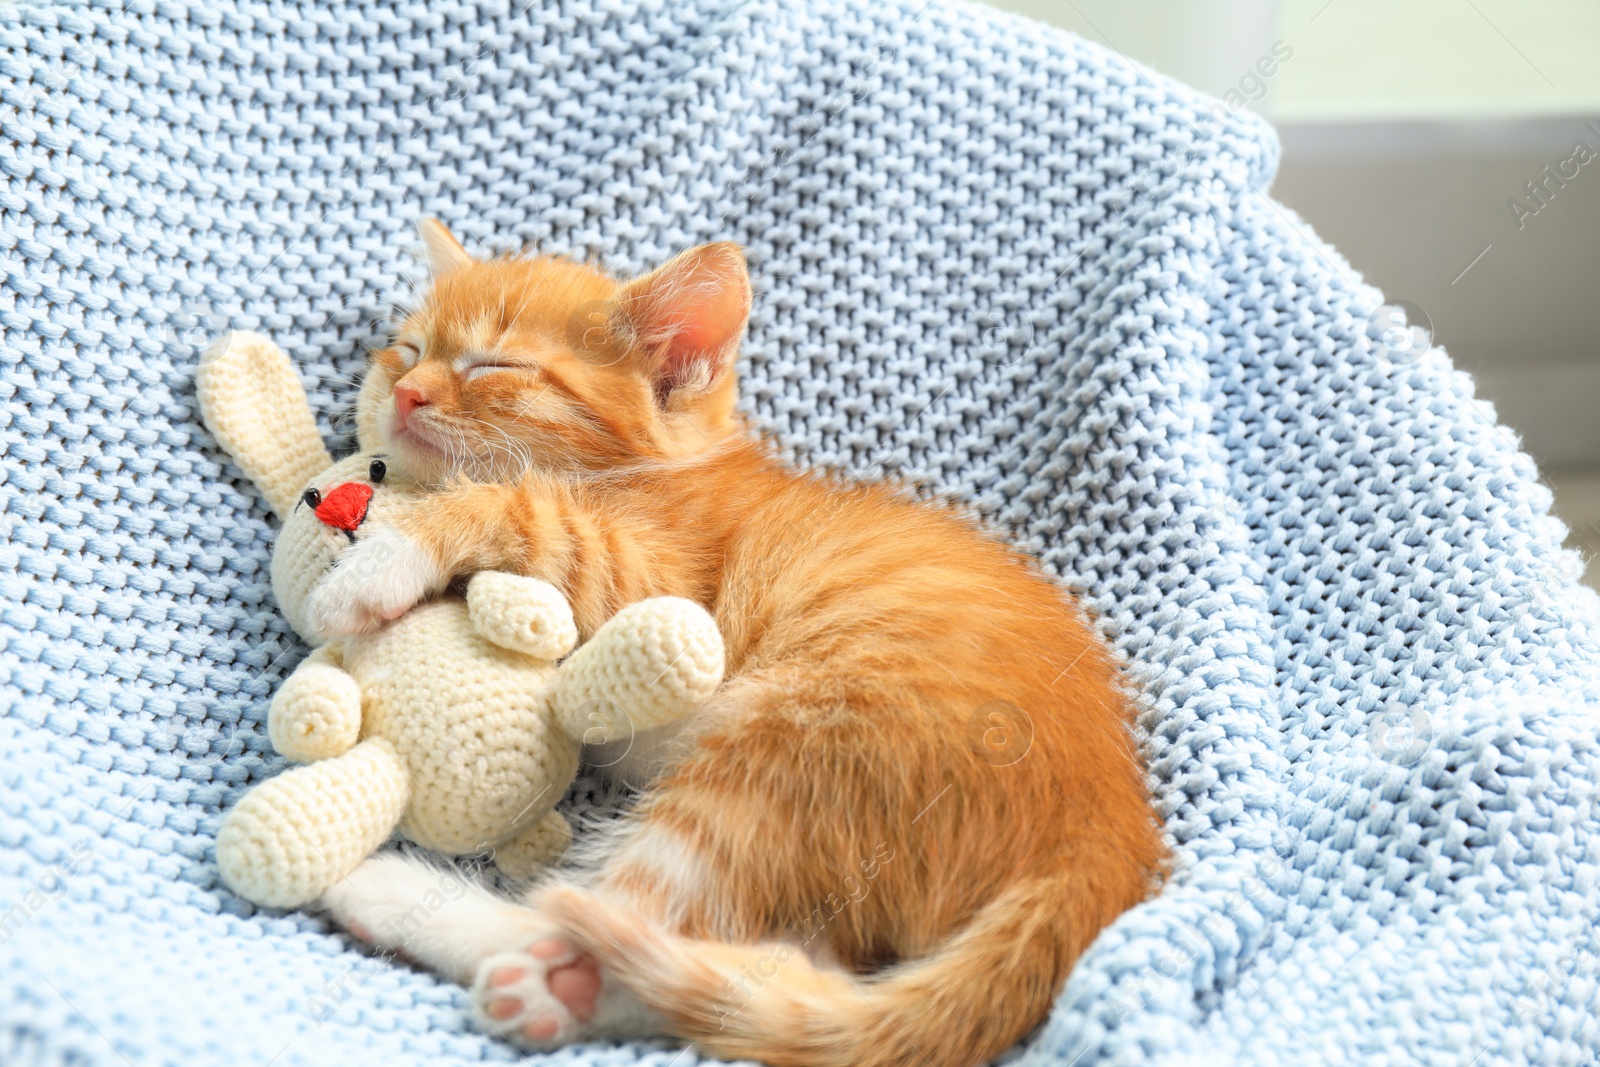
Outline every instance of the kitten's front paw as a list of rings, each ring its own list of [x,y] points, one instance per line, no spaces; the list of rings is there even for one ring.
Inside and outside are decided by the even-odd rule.
[[[418,542],[391,525],[380,525],[341,554],[330,574],[319,582],[309,598],[309,615],[317,636],[325,640],[336,636],[370,632],[405,613],[411,607],[446,584],[448,577],[433,556]]]
[[[546,1051],[585,1037],[598,1008],[602,985],[597,961],[561,937],[547,937],[533,942],[525,950],[499,953],[480,963],[470,994],[478,1019],[494,1032],[527,1051]]]

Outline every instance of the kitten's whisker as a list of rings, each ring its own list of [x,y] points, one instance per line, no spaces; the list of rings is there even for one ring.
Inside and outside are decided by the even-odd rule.
[[[512,437],[504,428],[479,418],[468,416],[473,423],[493,431],[505,440],[503,445],[492,438],[486,437],[481,440],[489,451],[492,458],[498,449],[504,451],[513,466],[506,474],[512,477],[496,480],[517,480],[532,467],[532,450],[526,443]]]

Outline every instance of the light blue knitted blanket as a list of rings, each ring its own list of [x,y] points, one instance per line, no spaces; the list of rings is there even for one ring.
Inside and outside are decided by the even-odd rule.
[[[11,1064],[454,1064],[513,1055],[467,1027],[463,993],[424,974],[364,957],[315,918],[255,911],[219,887],[212,850],[220,815],[248,784],[279,769],[263,729],[267,696],[302,652],[270,600],[265,507],[198,425],[192,376],[200,347],[228,326],[265,330],[295,354],[330,435],[341,432],[364,348],[407,294],[416,217],[436,213],[482,249],[536,245],[636,271],[691,243],[727,237],[748,245],[759,290],[745,370],[749,411],[808,461],[908,473],[974,504],[1086,596],[1150,699],[1140,723],[1180,867],[1169,889],[1104,932],[1020,1057],[1048,1064],[1581,1064],[1600,1050],[1597,597],[1579,588],[1533,466],[1447,358],[1390,325],[1379,294],[1267,194],[1276,148],[1265,127],[1070,37],[945,0],[928,4],[574,0],[559,4],[129,0],[127,4],[0,5],[0,1063]],[[567,1050],[555,1063],[686,1063],[694,1057],[660,1045]]]

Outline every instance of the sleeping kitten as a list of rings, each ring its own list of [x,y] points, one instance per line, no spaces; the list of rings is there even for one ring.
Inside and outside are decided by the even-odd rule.
[[[316,600],[324,633],[355,632],[382,624],[460,575],[491,568],[539,576],[565,590],[586,635],[628,602],[663,594],[691,597],[715,613],[727,645],[729,680],[671,746],[645,753],[667,762],[590,877],[557,876],[516,903],[478,892],[450,902],[438,889],[450,876],[391,857],[369,861],[324,902],[352,931],[471,984],[475,1007],[494,1030],[528,1049],[614,1036],[673,1035],[712,1055],[787,1065],[974,1065],[1003,1052],[1044,1018],[1073,963],[1102,928],[1152,891],[1166,855],[1130,732],[1130,705],[1108,651],[1069,600],[1032,562],[952,511],[915,502],[889,486],[847,483],[787,466],[735,416],[736,356],[752,296],[741,251],[729,244],[703,245],[625,284],[554,257],[476,261],[438,222],[423,225],[435,281],[424,303],[372,365],[358,415],[387,440],[389,464],[445,486],[439,495],[365,534],[347,551],[366,565],[334,569]],[[377,587],[347,577],[386,573]]]

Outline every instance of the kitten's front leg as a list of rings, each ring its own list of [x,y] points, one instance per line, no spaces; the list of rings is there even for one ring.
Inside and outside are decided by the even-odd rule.
[[[402,614],[424,598],[444,588],[452,575],[433,551],[399,527],[380,522],[339,557],[332,572],[317,585],[309,599],[309,614],[318,635],[325,640],[338,636],[370,632]]]
[[[586,639],[627,603],[667,594],[701,599],[693,571],[674,565],[679,559],[701,557],[679,536],[650,529],[625,505],[615,509],[556,481],[531,479],[518,485],[467,484],[390,505],[360,527],[356,540],[312,594],[308,607],[320,637],[373,631],[456,578],[494,569],[541,579],[555,585],[569,599],[580,636]]]
[[[327,639],[339,635],[372,632],[426,598],[444,589],[454,576],[492,568],[498,564],[506,546],[519,540],[506,523],[516,490],[504,486],[468,485],[389,505],[380,517],[362,523],[354,544],[340,555],[331,573],[317,585],[310,597],[309,613],[320,637]]]

